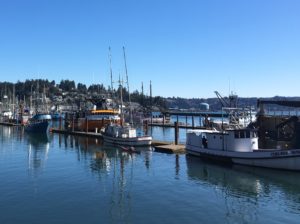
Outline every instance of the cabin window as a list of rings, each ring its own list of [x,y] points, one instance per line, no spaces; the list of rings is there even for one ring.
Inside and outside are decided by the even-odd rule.
[[[246,138],[250,138],[250,131],[246,131]]]

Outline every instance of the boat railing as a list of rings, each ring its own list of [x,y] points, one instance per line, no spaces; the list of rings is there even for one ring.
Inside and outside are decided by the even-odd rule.
[[[252,108],[244,107],[246,108],[227,107],[223,107],[222,109],[222,113],[224,112],[228,115],[229,123],[229,128],[238,129],[244,128],[252,122],[252,118],[254,113],[255,113]],[[222,124],[223,122],[223,116],[222,118]]]

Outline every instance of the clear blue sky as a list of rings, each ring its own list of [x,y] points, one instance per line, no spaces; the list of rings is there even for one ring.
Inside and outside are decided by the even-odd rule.
[[[16,82],[18,80],[41,78],[58,82],[62,79],[69,79],[89,85],[93,83],[102,83],[106,86],[110,84],[108,46],[112,49],[112,67],[115,81],[119,75],[125,76],[122,46],[126,48],[128,72],[131,90],[140,90],[143,81],[145,93],[149,93],[149,83],[152,79],[153,95],[198,98],[215,97],[213,91],[217,90],[225,96],[231,90],[243,97],[265,97],[278,95],[287,96],[300,96],[300,0],[79,0],[0,0],[0,81]]]

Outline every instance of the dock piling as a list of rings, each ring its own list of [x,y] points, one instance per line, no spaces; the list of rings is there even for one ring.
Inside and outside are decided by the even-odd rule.
[[[178,145],[178,139],[179,135],[178,130],[179,132],[178,123],[179,122],[174,122],[175,130],[175,145]]]
[[[88,131],[88,119],[86,117],[86,134]]]

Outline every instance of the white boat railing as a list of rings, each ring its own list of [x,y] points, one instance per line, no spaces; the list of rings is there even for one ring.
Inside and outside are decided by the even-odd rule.
[[[229,128],[239,129],[247,127],[249,124],[255,120],[255,116],[256,112],[254,112],[252,108],[239,108],[223,107],[222,110],[222,114],[224,112],[228,114],[229,124]],[[223,122],[223,116],[222,118],[222,124]]]

